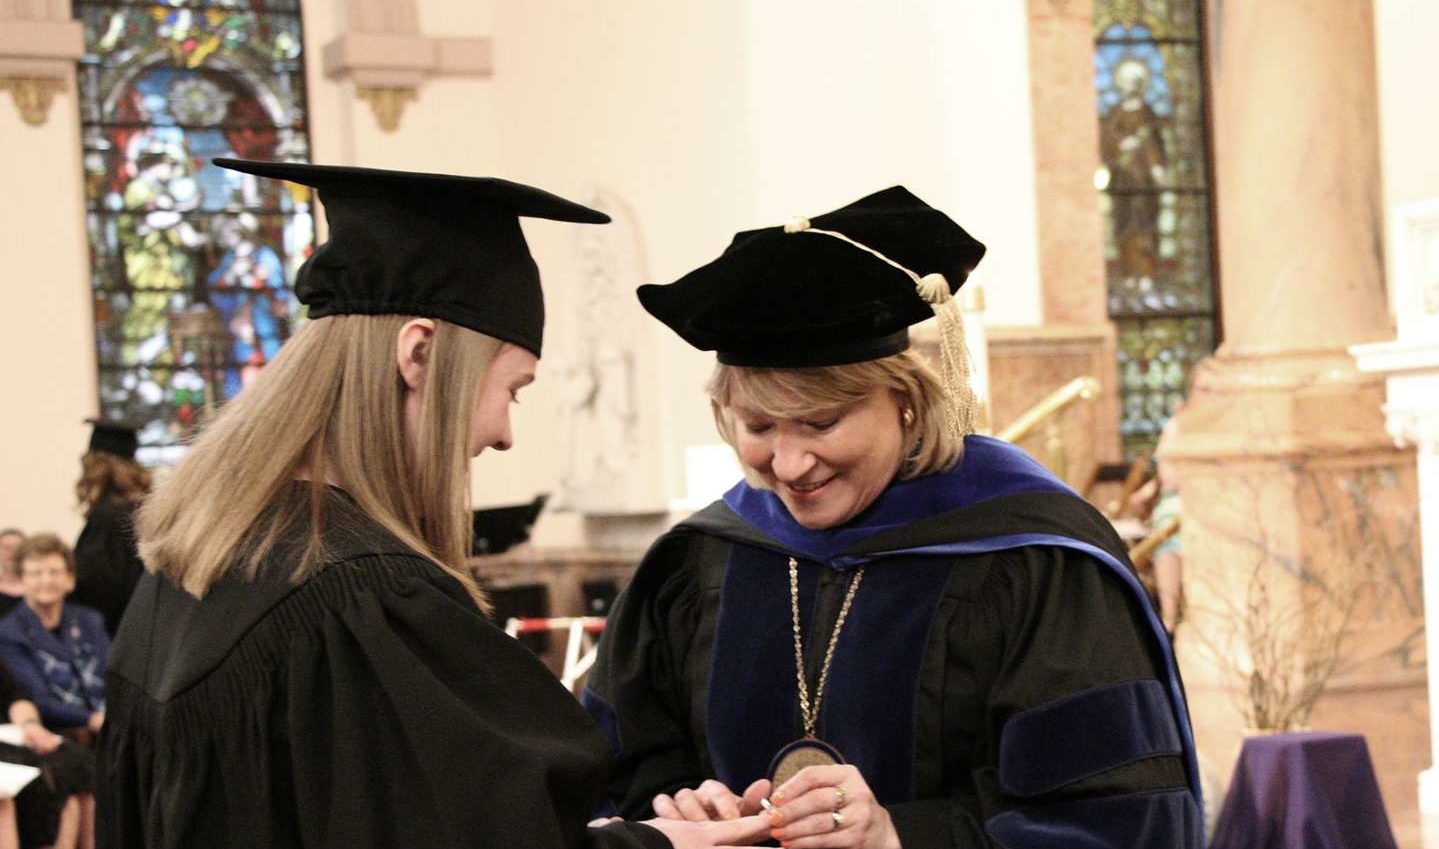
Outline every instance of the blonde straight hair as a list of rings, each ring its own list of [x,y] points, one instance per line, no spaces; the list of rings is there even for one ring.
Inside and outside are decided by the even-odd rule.
[[[733,407],[738,403],[775,418],[803,418],[858,402],[878,390],[895,391],[901,398],[901,407],[914,410],[914,422],[905,428],[904,457],[898,476],[901,481],[952,469],[963,457],[963,440],[952,436],[945,426],[947,396],[939,377],[923,357],[911,349],[882,359],[842,365],[805,368],[766,368],[717,365],[707,386],[719,435],[732,447],[736,447]],[[750,485],[763,485],[750,468],[743,467]]]
[[[406,388],[396,365],[396,340],[407,316],[340,315],[311,320],[291,339],[251,386],[228,404],[204,430],[172,474],[143,505],[137,517],[139,548],[148,569],[162,573],[198,598],[230,571],[238,569],[250,580],[285,529],[309,511],[312,531],[290,578],[297,583],[316,572],[325,562],[322,521],[327,481],[333,481],[353,497],[360,510],[404,543],[457,579],[485,610],[488,605],[465,565],[473,535],[469,509],[469,421],[479,381],[503,342],[440,320],[427,355],[426,390],[419,419],[415,463],[407,451],[403,400]],[[300,475],[311,483],[304,488],[294,485]]]

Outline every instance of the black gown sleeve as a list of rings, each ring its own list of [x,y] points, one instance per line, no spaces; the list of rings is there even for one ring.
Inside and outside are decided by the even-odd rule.
[[[702,663],[711,655],[705,642],[712,629],[702,627],[705,565],[714,565],[710,548],[726,544],[698,534],[673,532],[657,541],[612,609],[581,701],[610,741],[618,763],[611,782],[611,801],[619,815],[639,820],[653,815],[651,803],[655,795],[700,785],[710,774],[703,755],[705,745],[693,729],[700,727],[706,687],[696,680],[695,663]]]
[[[1086,555],[1057,548],[1033,547],[997,554],[973,592],[945,593],[932,638],[944,641],[932,650],[922,677],[916,741],[920,772],[940,776],[934,784],[943,789],[932,797],[889,807],[903,847],[995,848],[1005,846],[1142,845],[1127,837],[1108,844],[1106,829],[1121,827],[1121,834],[1149,833],[1162,847],[1197,847],[1193,837],[1198,815],[1188,807],[1184,761],[1179,751],[1148,752],[1134,758],[1114,757],[1090,744],[1108,742],[1112,753],[1152,728],[1167,729],[1173,721],[1161,687],[1165,676],[1136,602],[1109,570]]]
[[[657,831],[633,822],[592,830],[585,826],[602,793],[609,763],[605,745],[575,700],[528,650],[486,622],[458,583],[437,573],[434,579],[415,578],[396,588],[356,593],[353,602],[327,613],[316,638],[296,646],[284,671],[288,701],[280,709],[304,847],[432,847],[527,846],[542,849],[593,846],[609,849],[668,849],[670,843]]]

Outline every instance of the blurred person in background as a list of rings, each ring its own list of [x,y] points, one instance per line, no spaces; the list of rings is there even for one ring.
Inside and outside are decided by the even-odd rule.
[[[82,474],[76,485],[77,500],[86,517],[86,522],[75,544],[76,578],[74,600],[100,611],[104,618],[106,633],[112,638],[144,568],[137,550],[133,525],[135,512],[150,490],[152,483],[150,472],[136,462],[137,436],[135,427],[91,419],[93,427],[87,451],[82,458]]]

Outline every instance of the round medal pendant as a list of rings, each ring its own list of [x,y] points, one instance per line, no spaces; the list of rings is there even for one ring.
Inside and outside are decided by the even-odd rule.
[[[769,777],[775,790],[803,769],[812,766],[827,766],[844,764],[845,760],[838,750],[823,741],[813,738],[804,738],[791,743],[779,750],[772,760],[769,769]]]

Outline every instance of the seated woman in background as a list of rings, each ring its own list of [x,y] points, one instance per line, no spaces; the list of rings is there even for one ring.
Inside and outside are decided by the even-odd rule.
[[[11,724],[20,730],[19,745],[0,741],[0,762],[31,766],[40,770],[40,775],[34,779],[13,799],[0,804],[0,849],[52,846],[58,849],[93,846],[93,790],[94,757],[89,749],[68,740],[46,728],[34,703],[28,700],[6,666],[0,663],[0,707],[4,708]]]
[[[774,837],[787,847],[1020,847],[1124,846],[1133,849],[1198,849],[1202,844],[1197,771],[1186,705],[1168,642],[1108,521],[1019,448],[973,433],[974,407],[955,293],[985,249],[951,219],[897,186],[820,217],[738,235],[722,256],[673,284],[639,289],[644,307],[698,349],[719,351],[709,389],[718,430],[738,455],[747,477],[717,502],[674,528],[654,545],[610,616],[584,701],[617,750],[620,766],[610,790],[623,815],[726,819],[769,805]],[[940,376],[909,346],[908,326],[938,316]]]
[[[81,729],[77,736],[84,741],[98,733],[105,719],[105,668],[110,646],[101,615],[93,609],[65,601],[75,586],[74,558],[70,548],[55,534],[43,533],[29,537],[19,550],[23,602],[0,620],[0,656],[28,698],[35,703],[45,724],[57,729]]]

